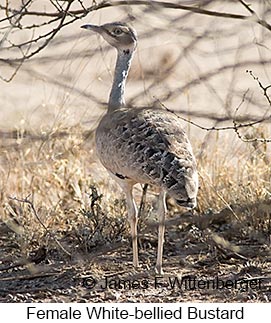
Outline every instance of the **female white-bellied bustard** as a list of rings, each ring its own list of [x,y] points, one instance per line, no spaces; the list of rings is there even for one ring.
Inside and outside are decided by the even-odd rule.
[[[195,160],[190,143],[184,131],[177,116],[170,112],[162,109],[146,108],[133,108],[125,105],[124,93],[126,81],[131,63],[137,44],[137,36],[135,30],[126,23],[116,22],[98,26],[89,24],[84,25],[81,27],[98,33],[111,45],[117,49],[117,59],[113,83],[109,99],[107,112],[100,121],[96,131],[96,145],[97,153],[101,162],[122,188],[126,196],[128,216],[131,228],[133,255],[133,266],[139,267],[138,255],[137,234],[138,211],[133,196],[133,186],[137,183],[148,183],[157,186],[160,190],[158,206],[158,217],[159,221],[158,234],[158,247],[156,269],[157,273],[162,273],[162,258],[164,238],[166,206],[165,197],[167,193],[176,200],[179,205],[189,208],[195,208],[198,188],[198,177]]]

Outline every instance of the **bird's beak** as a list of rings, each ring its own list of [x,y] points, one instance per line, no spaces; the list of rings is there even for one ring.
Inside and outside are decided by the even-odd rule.
[[[84,24],[86,25],[82,25],[81,28],[89,30],[100,33],[101,31],[101,27],[96,25],[88,24]]]

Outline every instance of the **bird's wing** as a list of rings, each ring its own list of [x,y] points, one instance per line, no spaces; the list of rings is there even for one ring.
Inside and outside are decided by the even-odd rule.
[[[114,172],[124,178],[130,178],[137,182],[148,182],[160,186],[183,205],[188,201],[196,197],[198,184],[197,179],[196,164],[190,143],[186,135],[178,118],[174,114],[164,110],[152,109],[123,109],[115,112],[100,130],[104,132],[107,142],[101,147],[101,142],[96,144],[102,155],[105,154],[105,145],[111,149],[107,148],[106,156],[100,156],[101,160],[110,171]]]

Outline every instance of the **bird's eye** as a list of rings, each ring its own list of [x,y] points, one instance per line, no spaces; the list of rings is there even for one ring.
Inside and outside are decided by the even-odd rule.
[[[119,35],[123,33],[122,29],[118,28],[116,28],[112,30],[113,34],[118,36]]]

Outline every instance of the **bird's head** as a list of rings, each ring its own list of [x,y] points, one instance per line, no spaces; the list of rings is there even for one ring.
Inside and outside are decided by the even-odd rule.
[[[116,22],[112,23],[108,23],[100,26],[90,24],[82,25],[81,28],[87,29],[98,33],[111,45],[115,47],[119,51],[127,52],[131,52],[135,50],[137,43],[137,38],[136,31],[132,27],[125,23],[121,22]]]

